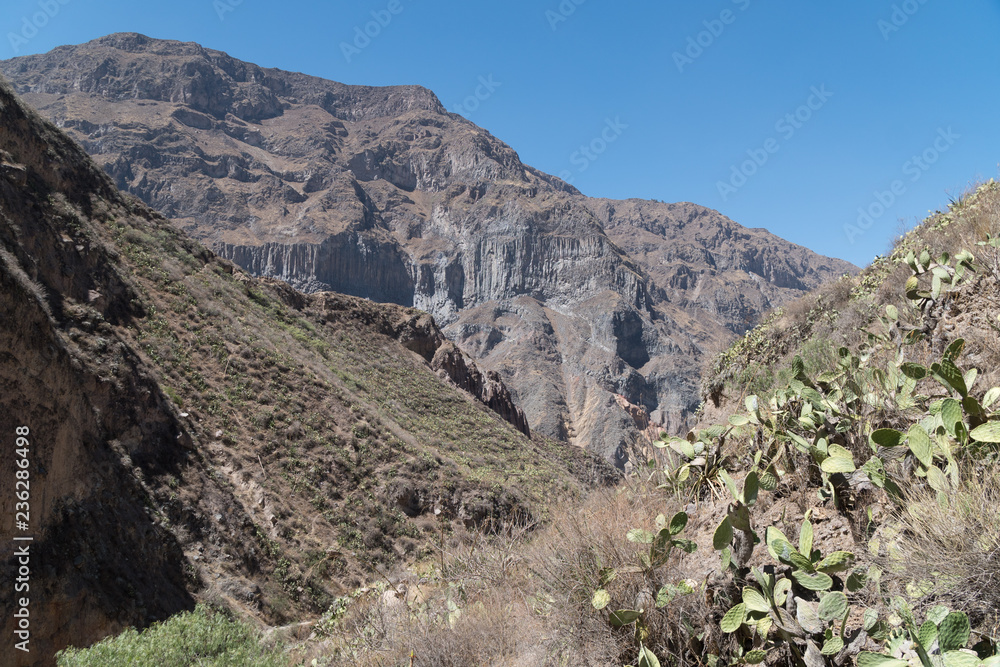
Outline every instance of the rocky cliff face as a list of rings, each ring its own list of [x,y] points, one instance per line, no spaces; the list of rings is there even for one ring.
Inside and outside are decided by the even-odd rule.
[[[127,325],[145,314],[134,284],[113,266],[114,254],[101,239],[72,224],[72,210],[96,206],[90,196],[115,198],[104,176],[91,165],[79,148],[32,119],[5,87],[0,87],[0,152],[7,178],[0,178],[0,381],[3,390],[0,431],[12,449],[17,428],[28,428],[26,499],[28,529],[15,530],[14,467],[10,456],[1,485],[0,510],[4,535],[32,536],[33,542],[3,541],[0,552],[4,580],[13,582],[22,564],[27,566],[29,588],[17,593],[8,585],[0,595],[4,609],[12,610],[0,623],[7,638],[15,636],[14,598],[29,599],[30,634],[27,654],[5,646],[5,664],[49,664],[55,650],[78,638],[102,636],[131,625],[161,619],[193,604],[183,569],[183,554],[177,539],[147,511],[145,489],[137,476],[175,469],[190,456],[191,439],[171,405],[134,354],[114,334],[113,325]],[[26,564],[14,551],[25,546],[31,551]],[[39,171],[33,165],[57,163],[61,167]]]
[[[194,44],[155,40],[122,33],[47,54],[3,61],[0,69],[28,100],[82,143],[119,185],[170,217],[186,231],[254,274],[278,277],[303,290],[329,290],[423,309],[432,314],[459,348],[504,379],[535,432],[579,444],[621,463],[639,433],[614,394],[645,408],[667,429],[682,430],[698,402],[697,381],[702,357],[757,322],[763,311],[854,267],[822,257],[759,230],[747,230],[715,212],[692,204],[592,200],[558,179],[521,164],[516,152],[467,120],[446,112],[431,92],[413,85],[382,88],[351,86],[249,64]]]
[[[637,262],[650,280],[650,289],[656,300],[669,302],[689,311],[704,310],[733,333],[742,334],[758,321],[759,315],[788,300],[790,295],[815,288],[817,276],[838,276],[853,269],[846,262],[817,255],[802,247],[778,240],[764,229],[747,229],[713,211],[690,203],[668,204],[638,200],[617,201],[590,199],[591,208],[604,225],[608,236]]]

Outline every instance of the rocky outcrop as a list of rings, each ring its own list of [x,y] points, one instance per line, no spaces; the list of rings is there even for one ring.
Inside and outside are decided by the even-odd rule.
[[[290,298],[302,298],[301,302],[290,302],[296,309],[313,311],[328,322],[336,322],[348,318],[355,321],[359,320],[383,334],[399,341],[403,346],[422,357],[431,369],[477,399],[526,436],[531,437],[530,428],[523,412],[514,402],[510,393],[497,373],[488,371],[483,373],[470,358],[447,339],[429,314],[420,310],[381,305],[335,293],[322,293],[307,297],[286,289],[291,294]]]
[[[346,233],[328,238],[318,244],[297,243],[293,244],[267,243],[257,246],[220,243],[214,248],[220,256],[230,260],[254,275],[273,277],[284,281],[299,290],[307,292],[332,291],[366,298],[376,301],[412,306],[414,299],[413,281],[399,248],[389,241],[375,246],[359,235]]]
[[[523,412],[513,401],[499,374],[493,371],[483,373],[471,362],[467,356],[453,344],[449,342],[438,348],[431,362],[431,367],[442,372],[460,387],[478,399],[524,434],[530,437],[530,429]]]
[[[10,665],[47,665],[55,651],[71,644],[117,632],[131,625],[146,625],[193,606],[183,569],[183,554],[175,537],[146,512],[146,493],[135,477],[153,469],[170,468],[185,456],[183,429],[166,408],[161,392],[142,375],[126,357],[114,384],[99,376],[94,368],[82,368],[67,348],[70,343],[61,336],[38,288],[4,250],[0,255],[0,318],[16,325],[0,328],[1,361],[0,382],[6,399],[0,415],[0,429],[13,440],[16,428],[27,427],[30,522],[26,531],[14,531],[15,497],[13,469],[0,485],[4,535],[33,536],[31,543],[5,540],[0,545],[0,573],[10,583],[26,573],[30,588],[21,591],[29,601],[30,624],[29,653],[21,654],[12,648],[18,621],[13,616],[19,595],[11,584],[0,593],[0,604],[9,611],[0,624],[10,643],[5,651]],[[30,549],[26,562],[21,549]]]
[[[525,166],[513,149],[461,117],[446,112],[432,92],[414,85],[379,88],[352,86],[245,63],[198,45],[125,34],[0,63],[0,69],[27,99],[79,140],[120,186],[172,218],[179,227],[254,274],[277,277],[307,291],[328,290],[427,310],[441,325],[446,336],[486,371],[498,372],[535,433],[573,442],[618,461],[640,434],[613,394],[662,417],[661,424],[673,431],[683,431],[699,401],[698,378],[704,357],[759,321],[761,314],[823,281],[854,269],[849,264],[817,255],[760,230],[747,229],[709,209],[690,204],[589,199],[561,180]]]
[[[779,240],[765,230],[745,228],[711,210],[689,203],[666,204],[641,200],[618,201],[594,199],[589,201],[590,208],[603,224],[609,237],[632,257],[650,279],[650,289],[659,298],[685,308],[707,310],[733,333],[742,334],[756,322],[761,314],[783,303],[793,294],[817,287],[819,276],[832,277],[855,271],[854,267],[843,261],[819,256],[805,248]]]

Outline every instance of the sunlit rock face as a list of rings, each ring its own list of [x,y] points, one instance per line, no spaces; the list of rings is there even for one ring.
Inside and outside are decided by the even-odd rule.
[[[376,87],[353,86],[249,64],[192,43],[155,40],[136,34],[117,34],[85,44],[1,62],[0,70],[27,100],[80,142],[121,187],[171,218],[187,232],[254,274],[274,276],[308,292],[327,290],[420,308],[432,314],[447,336],[484,368],[500,375],[534,432],[578,444],[622,465],[641,432],[615,395],[645,409],[657,426],[682,431],[698,402],[699,375],[705,356],[757,323],[762,313],[854,267],[842,261],[822,257],[761,230],[745,228],[714,211],[693,204],[591,199],[562,181],[523,164],[513,149],[458,115],[448,113],[431,91],[416,86]]]

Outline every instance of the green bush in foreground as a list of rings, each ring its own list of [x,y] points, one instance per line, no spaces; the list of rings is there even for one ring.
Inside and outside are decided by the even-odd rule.
[[[107,667],[145,665],[156,665],[160,667],[186,667],[190,665],[209,667],[242,667],[248,665],[259,667],[283,667],[287,664],[279,648],[267,648],[261,645],[260,634],[247,625],[205,605],[199,604],[193,612],[185,612],[153,625],[141,632],[129,628],[118,636],[107,638],[87,649],[68,648],[57,655],[57,664],[61,667]]]

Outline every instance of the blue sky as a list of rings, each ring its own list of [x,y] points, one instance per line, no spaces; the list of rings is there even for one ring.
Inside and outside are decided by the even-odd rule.
[[[689,201],[714,208],[749,227],[761,227],[818,251],[863,265],[887,249],[901,225],[911,226],[977,181],[997,176],[1000,159],[1000,0],[861,0],[769,3],[759,0],[612,3],[605,0],[437,0],[378,0],[274,3],[261,0],[175,0],[169,3],[114,0],[7,0],[0,12],[0,58],[35,53],[121,31],[201,43],[264,66],[300,71],[352,84],[419,84],[434,90],[449,109],[463,114],[515,148],[525,163],[566,178],[589,196]]]

